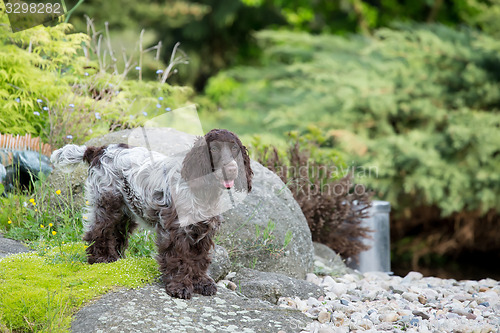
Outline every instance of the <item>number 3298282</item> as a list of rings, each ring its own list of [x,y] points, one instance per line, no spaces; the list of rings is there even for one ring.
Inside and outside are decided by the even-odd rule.
[[[7,14],[29,14],[27,13],[36,14],[63,14],[60,2],[54,4],[50,3],[5,3],[6,11]]]

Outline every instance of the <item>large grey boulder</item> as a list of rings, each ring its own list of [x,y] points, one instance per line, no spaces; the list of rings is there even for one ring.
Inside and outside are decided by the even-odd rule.
[[[230,252],[233,263],[262,271],[282,273],[297,278],[304,278],[307,273],[313,271],[313,249],[311,233],[306,220],[298,204],[290,191],[277,175],[253,160],[251,166],[254,173],[253,187],[252,191],[241,204],[223,214],[226,221],[221,228],[219,240]],[[270,236],[265,235],[265,229],[273,229]],[[288,233],[292,240],[286,245],[285,241]]]
[[[231,280],[237,285],[237,291],[246,296],[252,298],[258,298],[276,304],[280,297],[298,297],[302,299],[307,299],[311,297],[317,298],[324,295],[324,290],[315,284],[304,280],[292,278],[283,274],[257,271],[252,269],[244,268],[239,271]]]
[[[248,267],[263,271],[282,273],[297,278],[305,278],[306,273],[313,271],[313,248],[311,234],[305,218],[298,204],[294,199],[292,194],[278,176],[253,160],[251,165],[254,172],[253,190],[239,205],[223,214],[225,220],[215,241],[225,247],[229,253],[231,259],[236,266]],[[102,137],[91,140],[85,144],[98,146],[116,143],[127,143],[131,145],[151,147],[152,149],[167,155],[171,155],[190,149],[195,137],[191,135],[171,129],[155,129],[147,128],[112,132]],[[74,202],[78,205],[84,206],[82,191],[87,172],[86,166],[81,166],[68,176],[55,169],[50,178],[54,188],[69,190],[68,185],[76,196]]]
[[[221,287],[215,296],[205,296],[195,295],[189,300],[176,299],[167,295],[161,285],[155,284],[134,290],[123,290],[107,294],[93,303],[86,306],[77,313],[72,322],[71,333],[114,332],[186,332],[190,333],[207,332],[223,332],[262,333],[283,331],[288,332],[299,332],[307,326],[312,320],[299,311],[285,309],[257,299],[249,299],[237,293]]]

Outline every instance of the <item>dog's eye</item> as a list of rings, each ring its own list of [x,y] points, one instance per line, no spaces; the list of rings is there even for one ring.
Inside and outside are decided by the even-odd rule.
[[[231,149],[233,150],[231,151],[237,151],[239,148],[237,144],[233,145]]]
[[[214,146],[215,147],[211,147],[210,150],[210,152],[217,152],[218,150],[218,148]]]

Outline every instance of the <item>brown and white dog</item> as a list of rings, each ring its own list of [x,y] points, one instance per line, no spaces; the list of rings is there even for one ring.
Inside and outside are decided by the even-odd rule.
[[[247,193],[251,191],[253,174],[247,150],[236,135],[228,130],[215,129],[196,140],[192,149],[186,155],[170,157],[139,147],[130,147],[124,144],[116,144],[100,147],[67,145],[52,154],[51,161],[56,167],[69,171],[82,161],[90,164],[85,188],[89,221],[83,239],[89,243],[87,250],[89,264],[116,261],[122,256],[128,244],[128,237],[140,223],[156,229],[158,252],[157,259],[167,293],[172,296],[187,299],[191,297],[193,292],[205,295],[214,295],[217,289],[213,279],[208,276],[207,271],[211,261],[209,253],[213,245],[213,237],[221,222],[220,211],[221,197],[227,189]]]

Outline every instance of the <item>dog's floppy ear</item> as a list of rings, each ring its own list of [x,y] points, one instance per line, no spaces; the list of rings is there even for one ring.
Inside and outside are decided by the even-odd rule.
[[[181,177],[186,181],[192,181],[197,179],[203,183],[206,176],[213,172],[210,157],[209,148],[207,143],[204,137],[200,137],[196,139],[196,140],[192,149],[188,152],[183,161],[182,166],[181,173]]]
[[[252,184],[253,172],[250,165],[250,159],[248,153],[248,151],[246,147],[242,145],[241,140],[240,142],[238,138],[238,142],[240,149],[240,151],[236,159],[238,166],[238,176],[235,182],[235,191],[241,191],[250,192],[252,188]]]

